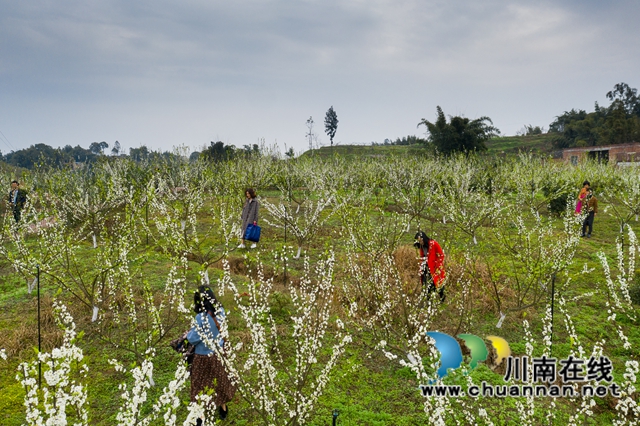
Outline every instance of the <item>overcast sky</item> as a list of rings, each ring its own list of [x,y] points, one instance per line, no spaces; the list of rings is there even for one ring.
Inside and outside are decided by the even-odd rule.
[[[263,140],[300,151],[308,148],[306,121],[312,115],[320,144],[330,144],[324,130],[324,115],[332,105],[340,121],[334,142],[341,144],[380,142],[408,135],[424,135],[424,127],[415,127],[423,117],[433,122],[439,104],[446,114],[476,118],[488,115],[503,134],[513,135],[526,124],[548,126],[554,117],[573,107],[592,111],[595,101],[608,106],[605,94],[621,81],[640,88],[640,1],[527,1],[337,0],[135,1],[28,1],[0,0],[0,151],[5,153],[35,144],[87,146],[93,141],[120,142],[125,150],[143,145],[158,151],[185,144],[195,150],[217,139],[240,147]]]

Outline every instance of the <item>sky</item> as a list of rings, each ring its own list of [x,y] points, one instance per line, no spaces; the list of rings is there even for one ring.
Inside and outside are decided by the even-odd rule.
[[[93,1],[28,1],[0,0],[0,151],[6,153],[40,143],[56,147],[68,145],[87,147],[93,142],[120,143],[124,151],[142,146],[163,151],[184,145],[192,152],[218,140],[241,147],[263,142],[300,153],[309,148],[307,120],[313,118],[316,145],[331,144],[323,128],[326,111],[333,105],[339,121],[333,144],[368,144],[410,135],[425,136],[425,126],[416,127],[423,118],[434,122],[438,105],[449,115],[461,115],[473,119],[488,115],[504,135],[514,135],[527,124],[548,127],[557,115],[573,108],[593,111],[594,101],[608,106],[605,94],[621,81],[640,88],[639,0],[476,1],[446,0],[275,0]]]

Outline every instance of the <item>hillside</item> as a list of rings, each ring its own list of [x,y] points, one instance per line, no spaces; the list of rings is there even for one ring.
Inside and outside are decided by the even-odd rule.
[[[522,150],[527,151],[531,150],[535,153],[551,153],[555,150],[553,146],[553,141],[557,136],[557,134],[549,133],[529,136],[505,136],[492,139],[487,143],[488,153],[498,153],[502,152],[509,153],[514,153]]]
[[[379,157],[391,155],[421,154],[426,150],[421,145],[338,145],[332,147],[325,146],[317,150],[303,152],[303,156],[315,155],[321,157],[327,157],[333,154],[343,157],[355,157],[359,156],[370,157]],[[498,137],[490,140],[487,144],[488,149],[486,153],[491,155],[503,153],[507,154],[530,150],[535,153],[550,154],[555,151],[552,142],[556,135],[547,133],[547,134],[528,136],[510,136]]]

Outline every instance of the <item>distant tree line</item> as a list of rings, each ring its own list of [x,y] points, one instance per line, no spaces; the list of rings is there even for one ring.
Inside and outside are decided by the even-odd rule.
[[[414,135],[409,135],[404,137],[400,138],[399,137],[393,140],[387,138],[381,143],[373,141],[371,142],[371,146],[379,146],[386,145],[384,146],[395,145],[407,145],[426,144],[427,140]]]
[[[4,156],[0,151],[0,160],[10,165],[27,169],[31,169],[38,165],[44,165],[60,167],[69,166],[80,163],[92,163],[102,156],[105,156],[110,144],[103,142],[92,142],[87,150],[79,145],[75,147],[68,145],[62,148],[55,148],[43,143],[36,144],[24,149],[12,151]],[[188,160],[195,161],[200,158],[211,161],[225,161],[241,156],[255,156],[260,155],[260,149],[257,144],[247,145],[240,149],[232,145],[225,145],[222,141],[211,142],[206,150],[192,152]],[[128,155],[122,152],[120,143],[116,141],[110,151],[111,156],[129,157],[135,161],[151,161],[159,157],[168,159],[177,155],[168,151],[163,152],[153,151],[144,145],[137,148],[130,148]]]
[[[524,125],[522,129],[517,132],[516,131],[516,136],[532,136],[541,135],[546,133],[544,127],[537,126],[533,126],[529,124],[530,125]]]
[[[82,163],[94,161],[98,155],[90,150],[79,146],[73,147],[68,145],[63,148],[53,148],[47,144],[40,143],[21,150],[11,152],[5,155],[0,154],[0,160],[14,166],[31,169],[38,164],[45,164],[58,166],[62,166],[75,163]]]
[[[577,110],[573,109],[558,116],[550,125],[549,132],[557,135],[554,141],[554,145],[559,148],[603,145],[640,142],[640,99],[637,93],[637,89],[631,87],[625,83],[620,83],[615,85],[613,90],[608,92],[605,96],[612,102],[608,107],[600,107],[596,101],[594,111],[589,113],[583,110]]]
[[[258,144],[248,145],[244,145],[241,149],[236,147],[233,145],[226,145],[221,141],[214,142],[212,141],[205,151],[197,153],[195,152],[191,154],[191,160],[194,160],[200,157],[206,160],[214,162],[231,160],[235,158],[244,156],[245,157],[260,156],[260,149]]]

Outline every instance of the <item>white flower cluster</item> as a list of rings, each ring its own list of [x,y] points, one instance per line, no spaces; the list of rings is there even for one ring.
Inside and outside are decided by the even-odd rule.
[[[15,377],[23,386],[26,392],[24,402],[27,423],[31,425],[65,425],[69,423],[80,425],[87,425],[88,415],[86,404],[87,398],[86,386],[72,378],[75,373],[86,378],[87,370],[83,363],[83,351],[75,345],[74,340],[76,336],[74,320],[64,306],[56,302],[54,306],[54,313],[56,321],[62,328],[64,332],[63,343],[61,347],[55,348],[49,353],[39,353],[37,361],[21,363],[18,368],[19,374]],[[38,362],[43,365],[43,382],[39,387],[36,379]]]
[[[291,317],[292,325],[292,338],[294,342],[293,368],[280,350],[278,335],[280,330],[272,316],[268,298],[272,295],[273,279],[264,279],[262,265],[258,264],[257,279],[248,286],[249,300],[242,299],[234,282],[227,277],[225,285],[233,292],[240,313],[250,334],[250,339],[245,356],[241,357],[236,351],[238,346],[225,345],[225,350],[219,354],[232,378],[252,408],[257,411],[267,424],[280,424],[282,414],[293,424],[303,424],[307,422],[318,399],[322,394],[329,380],[331,372],[351,340],[350,336],[342,331],[338,322],[338,333],[327,360],[321,358],[326,341],[326,334],[331,316],[330,310],[333,298],[334,287],[332,282],[334,258],[331,252],[326,259],[318,261],[313,271],[305,258],[305,272],[298,288],[291,288],[290,294],[293,307]],[[212,341],[207,346],[218,348]],[[227,326],[221,325],[223,335]],[[224,273],[230,275],[228,267]]]
[[[477,244],[477,231],[482,225],[497,219],[505,208],[506,200],[501,192],[496,193],[489,197],[482,191],[477,190],[474,180],[477,173],[475,165],[463,162],[456,162],[452,164],[453,169],[450,173],[449,185],[442,188],[441,192],[436,193],[435,204],[439,206],[443,214],[443,223],[448,218],[460,231],[472,238],[473,244]]]
[[[83,362],[83,352],[75,343],[76,334],[74,321],[64,305],[54,302],[54,311],[56,320],[64,332],[63,344],[48,353],[40,353],[37,360],[19,365],[16,378],[25,389],[26,422],[30,425],[60,426],[70,424],[78,426],[88,424],[87,386],[83,383],[88,379],[88,368]],[[142,414],[143,408],[147,403],[147,391],[153,384],[152,374],[153,370],[152,358],[155,353],[152,349],[146,352],[149,358],[144,360],[141,366],[133,368],[130,372],[135,382],[131,387],[123,382],[118,385],[123,401],[116,414],[117,424],[130,426],[149,425],[162,415],[164,424],[173,426],[177,424],[177,410],[180,405],[179,392],[185,387],[189,374],[184,364],[180,363],[176,370],[174,379],[163,389],[161,394],[152,405],[152,409],[146,417]],[[39,361],[43,366],[43,382],[40,388],[37,382],[37,368]],[[119,372],[128,372],[119,361],[112,359],[108,361]],[[197,411],[197,406],[189,409]]]
[[[637,375],[640,370],[640,364],[636,360],[626,361],[626,370],[623,376],[625,380],[621,386],[621,392],[622,398],[619,399],[616,406],[617,416],[613,424],[617,426],[628,425],[636,425],[640,424],[640,405],[638,402],[638,393],[635,385],[636,383]]]
[[[303,245],[314,237],[318,231],[334,213],[336,209],[331,210],[328,214],[323,214],[329,207],[335,204],[335,199],[333,195],[329,194],[321,194],[319,201],[314,201],[309,198],[299,200],[295,212],[291,205],[281,201],[278,205],[272,203],[265,199],[261,201],[261,205],[267,210],[274,220],[270,221],[268,217],[264,220],[270,225],[279,228],[286,228],[294,237],[298,244],[298,252],[294,258],[299,259]],[[282,199],[288,199],[287,194],[283,193]]]
[[[617,243],[617,270],[618,274],[615,281],[612,277],[611,270],[607,258],[603,252],[598,252],[597,255],[600,260],[604,271],[606,292],[607,299],[606,304],[608,316],[607,319],[612,322],[621,341],[625,349],[631,349],[631,345],[621,326],[616,320],[617,313],[624,313],[634,321],[636,320],[635,312],[629,292],[629,282],[634,279],[635,269],[635,256],[637,244],[636,236],[631,227],[627,225],[629,241],[628,250],[628,255],[626,257],[621,243]],[[609,298],[614,303],[609,303]]]
[[[563,219],[563,232],[556,232],[551,221],[545,220],[539,212],[532,208],[529,213],[522,211],[514,205],[505,216],[503,225],[495,232],[501,243],[499,253],[510,261],[511,268],[507,277],[510,286],[515,292],[517,307],[521,307],[541,303],[549,292],[549,287],[552,281],[558,279],[558,274],[566,270],[573,260],[578,245],[580,241],[579,232],[580,221],[572,214],[564,214]],[[556,290],[560,290],[558,283],[555,282]]]
[[[569,355],[576,355],[574,347],[577,347],[577,357],[581,359],[585,359],[585,352],[583,348],[579,338],[576,332],[574,324],[572,319],[566,306],[566,302],[563,296],[560,296],[558,300],[558,306],[560,311],[563,315],[566,330],[570,340],[571,345]]]

